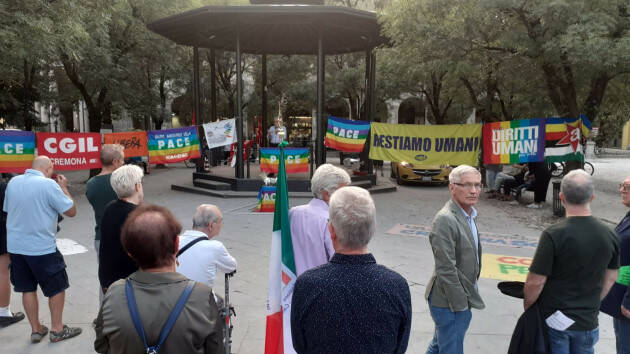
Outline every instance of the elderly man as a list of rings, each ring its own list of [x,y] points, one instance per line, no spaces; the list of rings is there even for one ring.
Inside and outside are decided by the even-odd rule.
[[[617,226],[615,230],[619,239],[620,249],[620,265],[622,274],[614,284],[609,293],[602,302],[600,310],[612,316],[616,339],[617,354],[626,354],[630,353],[630,285],[629,279],[630,263],[630,210]],[[630,175],[619,186],[622,204],[630,208]]]
[[[69,286],[65,263],[63,257],[56,247],[55,236],[57,229],[57,220],[59,213],[71,217],[76,216],[76,206],[67,189],[67,179],[61,175],[56,176],[56,181],[51,179],[54,169],[52,161],[47,156],[39,156],[33,160],[32,169],[27,169],[23,175],[15,177],[8,183],[4,203],[4,210],[7,214],[7,248],[10,255],[11,267],[11,280],[15,291],[23,293],[22,300],[24,308],[32,329],[31,342],[38,343],[48,332],[48,328],[40,323],[38,311],[37,285],[48,299],[51,315],[51,329],[49,337],[51,342],[56,342],[76,336],[81,333],[81,328],[73,328],[63,325],[62,318],[65,299],[65,291]]]
[[[96,339],[94,343],[95,351],[101,353],[149,353],[147,347],[159,346],[159,353],[202,353],[211,354],[224,352],[222,338],[223,322],[220,316],[211,290],[206,284],[195,282],[176,272],[176,255],[178,248],[178,235],[181,230],[181,225],[167,209],[156,205],[142,205],[129,215],[122,232],[122,243],[125,250],[139,266],[139,270],[131,274],[128,279],[117,281],[111,285],[105,296],[96,323]],[[168,328],[167,320],[172,315],[176,316],[163,342],[160,341],[162,332]],[[140,325],[135,327],[134,317]],[[140,336],[140,327],[144,335]]]
[[[291,330],[293,346],[297,353],[363,353],[405,353],[410,333],[412,312],[409,287],[406,280],[396,272],[376,263],[375,259],[368,251],[367,246],[375,231],[376,226],[374,202],[366,190],[356,187],[345,187],[334,192],[330,200],[329,229],[335,253],[329,263],[307,271],[297,278],[292,298],[291,319]]]
[[[308,204],[294,207],[289,212],[289,217],[297,276],[307,270],[328,262],[333,255],[334,251],[328,228],[329,200],[334,191],[351,183],[350,177],[346,171],[330,164],[322,164],[315,172],[311,180],[311,190],[315,197]]]
[[[197,208],[193,217],[193,221],[192,230],[187,230],[179,236],[179,240],[180,250],[177,255],[178,259],[177,271],[190,279],[201,282],[213,287],[217,271],[225,273],[230,273],[236,270],[237,264],[236,260],[231,256],[225,247],[221,242],[214,239],[219,235],[223,224],[223,215],[217,206],[210,204],[202,204]]]
[[[451,198],[435,216],[429,238],[434,256],[435,268],[426,289],[425,297],[428,301],[430,312],[435,324],[434,336],[427,350],[427,354],[440,353],[463,353],[464,338],[472,317],[471,308],[482,309],[486,306],[478,293],[477,280],[480,274],[482,252],[475,220],[477,213],[474,206],[477,202],[481,188],[481,176],[479,171],[469,165],[460,165],[451,171],[449,178],[449,187]]]
[[[617,278],[617,270],[619,266],[619,243],[617,237],[612,230],[591,215],[590,204],[593,199],[593,182],[591,176],[582,170],[573,170],[562,179],[560,199],[566,210],[566,219],[544,230],[541,236],[525,282],[524,293],[524,304],[525,310],[536,302],[547,325],[547,332],[552,353],[570,353],[574,354],[593,353],[593,348],[599,337],[598,328],[598,314],[601,301],[606,295]]]
[[[120,238],[122,227],[128,216],[143,200],[143,188],[142,184],[143,172],[141,168],[135,165],[124,165],[113,172],[110,179],[112,187],[117,195],[118,199],[110,203],[105,210],[101,223],[101,239],[99,255],[99,281],[104,293],[111,284],[117,280],[125,278],[138,269],[136,264],[123,249]]]

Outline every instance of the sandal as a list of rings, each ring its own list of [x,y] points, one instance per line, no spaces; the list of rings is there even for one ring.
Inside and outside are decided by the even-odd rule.
[[[77,336],[82,333],[82,329],[77,327],[69,327],[66,325],[64,325],[62,331],[58,332],[50,331],[50,337],[49,335],[50,342],[54,342],[53,343],[61,341]]]
[[[46,326],[42,325],[42,329],[41,332],[34,332],[31,334],[31,338],[30,338],[32,343],[38,343],[45,337],[49,330],[48,329]]]

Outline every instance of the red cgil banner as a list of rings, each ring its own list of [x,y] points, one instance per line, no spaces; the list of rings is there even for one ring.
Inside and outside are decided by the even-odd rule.
[[[55,170],[81,170],[101,167],[100,157],[101,143],[101,133],[37,133],[37,142],[38,156],[47,156],[52,160]]]

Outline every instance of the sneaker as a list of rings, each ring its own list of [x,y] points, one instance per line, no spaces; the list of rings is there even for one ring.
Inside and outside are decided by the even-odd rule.
[[[31,338],[30,338],[32,343],[39,343],[48,333],[48,329],[46,326],[42,325],[42,329],[41,332],[34,332],[31,334]]]
[[[511,205],[517,205],[521,204],[516,200],[514,200],[508,203]]]
[[[0,328],[2,328],[23,320],[25,317],[24,313],[20,312],[16,312],[11,316],[0,316]]]
[[[542,204],[532,203],[528,205],[527,204],[527,208],[534,209],[538,209],[542,208]]]
[[[57,342],[77,336],[82,333],[82,329],[77,327],[69,327],[65,325],[64,324],[62,332],[58,332],[50,331],[50,337],[49,335],[50,342]]]

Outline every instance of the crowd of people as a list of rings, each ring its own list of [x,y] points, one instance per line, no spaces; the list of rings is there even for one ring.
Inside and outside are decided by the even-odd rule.
[[[218,272],[229,273],[237,269],[237,262],[217,238],[221,231],[224,217],[217,205],[200,204],[192,216],[192,228],[187,231],[167,208],[144,203],[143,170],[135,165],[124,165],[124,151],[120,145],[104,145],[101,152],[102,172],[87,182],[86,196],[93,209],[96,223],[94,245],[97,252],[100,304],[94,324],[96,335],[94,349],[102,353],[150,352],[215,353],[223,352],[225,323],[221,316],[222,300],[212,289]],[[289,216],[297,277],[290,306],[290,335],[295,353],[403,353],[407,350],[412,320],[412,303],[408,282],[398,273],[378,263],[367,247],[376,230],[376,206],[368,191],[348,185],[352,182],[345,170],[326,163],[317,168],[311,180],[312,199],[308,204],[292,207]],[[533,352],[540,343],[551,353],[592,353],[598,338],[598,314],[601,310],[614,318],[618,354],[630,352],[630,296],[628,290],[630,259],[630,211],[614,231],[591,215],[590,204],[595,194],[592,177],[580,169],[569,173],[562,179],[560,196],[567,218],[543,231],[522,291],[524,311],[512,338],[510,353]],[[83,329],[63,324],[65,290],[70,286],[64,259],[54,243],[59,215],[74,217],[77,211],[63,175],[55,175],[51,159],[40,155],[26,172],[3,186],[3,212],[0,248],[0,326],[8,326],[27,317],[31,327],[31,342],[38,343],[46,336],[54,343],[80,335]],[[472,310],[486,307],[479,291],[482,251],[475,209],[483,185],[479,170],[463,164],[453,169],[449,177],[450,198],[435,216],[429,238],[434,258],[434,269],[426,287],[425,297],[436,328],[426,353],[464,353],[464,339],[472,317]],[[534,163],[512,169],[486,168],[496,192],[528,182],[548,184],[548,173]],[[41,323],[38,313],[37,286],[49,300],[51,329]],[[10,281],[14,291],[21,294],[25,314],[9,311]],[[619,186],[623,204],[630,207],[630,176]]]

